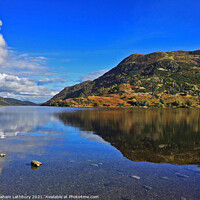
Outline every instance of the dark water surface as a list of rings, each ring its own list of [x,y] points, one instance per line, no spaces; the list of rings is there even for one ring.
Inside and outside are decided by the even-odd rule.
[[[29,197],[33,199],[70,199],[70,195],[85,196],[95,199],[122,199],[126,200],[131,199],[200,199],[200,109],[112,109],[106,110],[96,109],[62,108],[40,107],[0,107],[0,153],[6,153],[6,157],[0,157],[0,199],[24,199]],[[32,159],[40,161],[44,164],[39,169],[32,169],[30,164]]]

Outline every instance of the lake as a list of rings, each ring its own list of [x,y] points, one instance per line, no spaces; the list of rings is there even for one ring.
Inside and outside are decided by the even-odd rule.
[[[0,157],[0,199],[92,199],[119,200],[142,199],[177,199],[181,200],[190,199],[200,199],[200,109],[146,109],[142,108],[122,109],[65,108],[48,107],[0,107],[0,153],[5,153],[7,157]],[[37,160],[43,163],[39,169],[31,166],[31,160]]]

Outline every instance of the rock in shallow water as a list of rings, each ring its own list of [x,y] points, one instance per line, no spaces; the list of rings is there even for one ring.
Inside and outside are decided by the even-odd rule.
[[[188,178],[190,177],[184,174],[178,173],[179,172],[175,173],[176,176],[182,178]]]
[[[32,166],[39,167],[43,164],[42,163],[38,161],[32,160],[31,163]]]
[[[162,148],[166,148],[167,146],[167,144],[160,144],[158,147],[162,149]]]
[[[131,175],[130,177],[135,179],[140,180],[140,177],[135,175]]]
[[[145,185],[143,185],[143,188],[147,190],[151,190],[152,188],[152,187]]]
[[[161,176],[163,177],[159,177],[161,178],[159,179],[168,180],[169,178],[165,176]]]
[[[98,167],[98,164],[91,164],[89,165],[94,166]]]
[[[2,154],[1,152],[0,157],[5,157],[7,155],[3,153]]]

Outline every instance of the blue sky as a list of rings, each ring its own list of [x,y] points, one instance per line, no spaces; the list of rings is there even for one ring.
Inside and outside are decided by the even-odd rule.
[[[192,50],[200,49],[200,0],[178,0],[174,1],[170,0],[166,1],[162,0],[98,0],[5,0],[0,2],[0,19],[3,23],[1,30],[1,34],[0,49],[0,83],[3,82],[4,88],[0,87],[0,96],[5,96],[31,100],[37,102],[41,102],[46,100],[66,86],[72,85],[88,79],[94,79],[108,70],[114,67],[123,59],[133,53],[149,53],[157,51]],[[1,63],[1,52],[7,55],[2,58],[5,61]],[[10,87],[4,87],[9,79]],[[10,86],[14,85],[15,90]],[[15,89],[18,87],[22,89]]]

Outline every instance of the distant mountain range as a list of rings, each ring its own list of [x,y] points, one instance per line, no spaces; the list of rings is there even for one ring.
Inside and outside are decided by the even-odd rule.
[[[6,98],[0,97],[0,106],[34,106],[38,105],[34,103],[29,101],[22,101],[12,98]]]
[[[184,51],[162,52],[157,52],[149,54],[133,54],[121,61],[117,66],[93,81],[88,81],[69,87],[65,88],[51,99],[42,105],[55,106],[68,106],[89,107],[94,106],[101,107],[108,106],[112,107],[121,106],[119,107],[142,106],[171,107],[196,107],[200,106],[199,102],[200,90],[200,50],[194,51]]]

